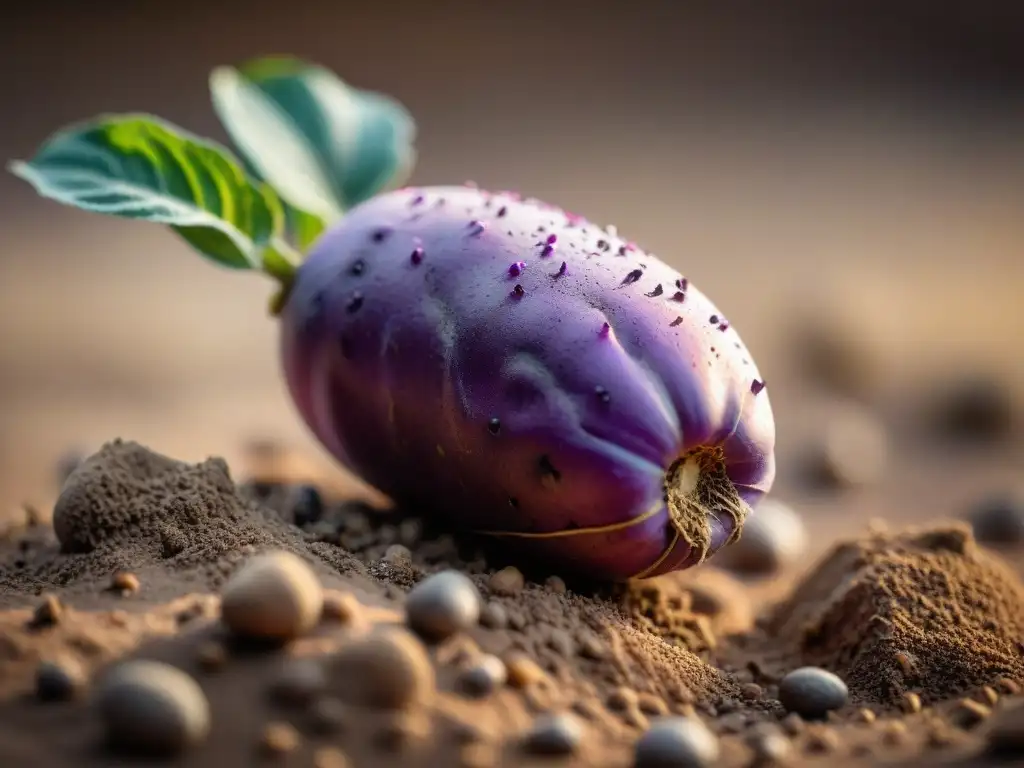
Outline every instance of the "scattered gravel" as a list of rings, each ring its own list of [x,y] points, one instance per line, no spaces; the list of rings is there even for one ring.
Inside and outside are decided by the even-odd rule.
[[[830,711],[839,709],[846,705],[849,694],[847,686],[842,679],[830,672],[816,667],[803,667],[788,673],[779,683],[779,699],[787,711],[795,712],[807,720],[824,718]]]
[[[306,562],[294,554],[281,551],[254,556],[237,570],[225,584],[222,600],[222,617],[230,629],[238,635],[262,639],[289,640],[304,634],[314,627],[322,613],[323,593],[319,580]]]
[[[417,585],[408,593],[405,605],[407,621],[411,629],[429,641],[438,642],[476,625],[480,618],[481,602],[477,588],[469,578],[460,572],[449,570],[428,577]]]
[[[193,678],[175,667],[156,661],[129,661],[114,667],[99,686],[96,704],[111,746],[124,750],[166,755],[177,753],[204,740],[210,729],[210,709],[205,694]]]

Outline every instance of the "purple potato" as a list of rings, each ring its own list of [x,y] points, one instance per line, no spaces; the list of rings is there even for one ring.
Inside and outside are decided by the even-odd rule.
[[[468,186],[390,191],[354,208],[318,241],[300,268],[282,313],[282,353],[288,384],[301,415],[324,446],[353,471],[403,505],[448,519],[466,529],[504,536],[565,569],[604,579],[644,578],[695,565],[740,535],[745,517],[773,483],[775,428],[767,391],[754,362],[723,314],[679,273],[615,234],[552,206],[510,193],[491,194]]]

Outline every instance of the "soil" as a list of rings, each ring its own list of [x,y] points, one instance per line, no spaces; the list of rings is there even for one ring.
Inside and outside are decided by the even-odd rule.
[[[874,526],[786,576],[744,581],[712,564],[627,586],[575,582],[427,520],[365,499],[310,497],[310,488],[279,481],[271,471],[237,485],[221,458],[192,464],[168,458],[130,441],[114,440],[73,469],[50,516],[32,513],[6,527],[0,552],[0,766],[132,765],[104,744],[89,689],[65,702],[40,702],[35,678],[41,661],[73,663],[87,682],[126,657],[164,660],[194,676],[210,701],[212,725],[208,738],[173,764],[196,766],[252,765],[258,759],[286,765],[351,765],[452,766],[533,765],[525,734],[545,714],[571,712],[583,726],[585,736],[568,756],[544,758],[545,764],[631,766],[634,742],[658,716],[675,714],[700,717],[721,739],[721,765],[751,765],[751,738],[765,722],[780,726],[793,764],[876,764],[880,761],[925,765],[958,760],[980,766],[994,743],[1014,745],[1012,723],[1024,681],[1024,589],[1008,555],[982,549],[962,522],[890,531]],[[402,604],[409,589],[433,572],[451,568],[469,575],[484,598],[480,624],[426,649],[434,670],[425,699],[398,712],[348,705],[333,729],[322,728],[323,706],[273,696],[283,660],[300,655],[328,661],[377,628],[403,623]],[[253,555],[274,549],[296,553],[314,569],[332,606],[312,633],[283,646],[250,648],[231,639],[219,616],[219,592],[232,573]],[[849,686],[849,703],[822,722],[806,722],[780,705],[777,685],[786,671],[812,665],[837,673]],[[462,692],[457,675],[482,653],[504,658],[510,681],[483,699]],[[344,698],[355,683],[351,674],[330,679],[326,696]]]

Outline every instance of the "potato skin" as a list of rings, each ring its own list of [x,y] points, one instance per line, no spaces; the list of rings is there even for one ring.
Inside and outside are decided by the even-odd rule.
[[[399,503],[474,530],[559,535],[510,539],[562,568],[605,579],[651,576],[692,565],[699,558],[683,539],[666,553],[674,533],[664,501],[665,470],[681,455],[699,445],[722,445],[728,477],[751,508],[770,489],[775,473],[775,430],[770,401],[754,361],[721,312],[675,270],[616,235],[552,206],[509,193],[488,193],[469,186],[390,191],[356,207],[317,242],[298,274],[282,314],[282,357],[288,385],[301,415],[323,445],[341,462]],[[731,536],[728,517],[712,520],[712,553]]]

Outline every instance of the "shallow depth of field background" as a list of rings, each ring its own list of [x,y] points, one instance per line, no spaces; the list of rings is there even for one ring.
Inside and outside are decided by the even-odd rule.
[[[1013,3],[856,3],[843,15],[816,10],[817,4],[729,4],[666,2],[268,2],[223,1],[134,4],[33,2],[7,14],[0,30],[0,157],[27,157],[52,129],[101,112],[152,111],[196,132],[223,139],[208,102],[206,76],[211,67],[266,53],[293,53],[325,64],[357,86],[390,92],[410,108],[420,125],[418,184],[474,182],[543,198],[619,230],[679,268],[715,301],[746,340],[767,379],[779,422],[780,494],[794,482],[790,460],[817,426],[824,397],[793,366],[800,353],[793,328],[826,320],[846,325],[873,350],[879,383],[870,399],[886,419],[909,421],[942,377],[979,367],[1021,389],[1024,375],[1024,6]],[[51,503],[55,460],[67,448],[122,436],[182,458],[238,457],[245,439],[279,436],[324,466],[331,466],[295,416],[278,372],[275,325],[265,312],[269,281],[213,268],[160,227],[96,217],[41,200],[23,183],[5,174],[0,191],[0,504]],[[1004,476],[960,478],[957,459],[937,455],[918,462],[891,505],[930,507],[911,516],[952,513],[979,487],[1003,481]],[[843,511],[822,500],[818,512],[833,519]]]

